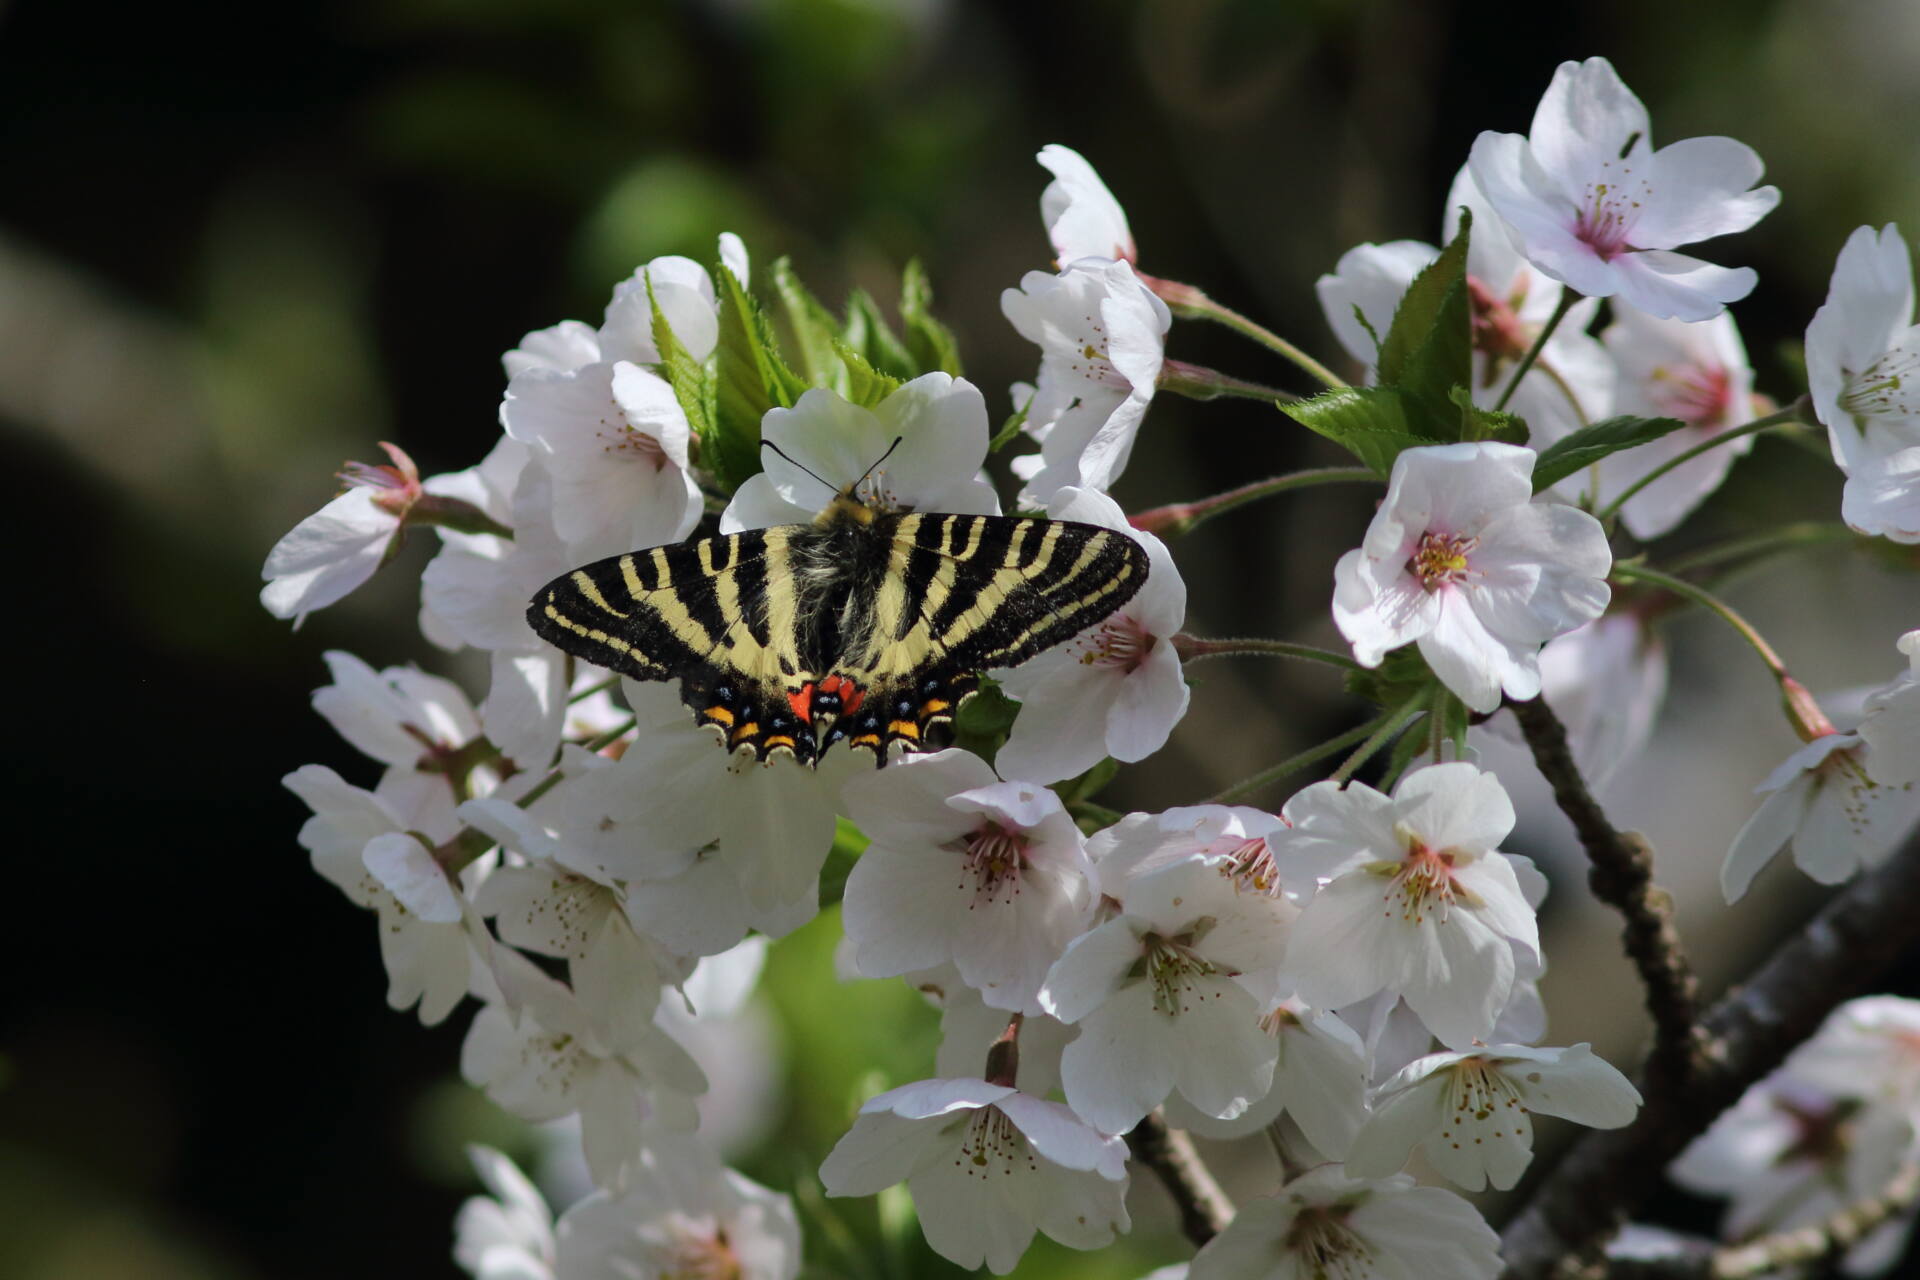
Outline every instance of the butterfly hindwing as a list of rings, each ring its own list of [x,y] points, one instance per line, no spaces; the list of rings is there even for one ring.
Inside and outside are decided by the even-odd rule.
[[[758,757],[785,747],[806,763],[817,753],[812,729],[791,707],[792,694],[811,680],[798,648],[800,607],[790,561],[793,536],[805,526],[748,531],[632,552],[583,566],[550,582],[532,601],[527,618],[536,633],[560,649],[622,675],[644,680],[681,679],[681,696],[702,724],[717,727],[730,749],[749,745]]]
[[[870,616],[833,664],[832,673],[862,692],[862,706],[840,717],[827,732],[828,743],[842,739],[883,756],[891,741],[922,748],[928,726],[950,719],[959,702],[976,687],[980,670],[1018,664],[1109,616],[1136,593],[1149,571],[1145,550],[1125,534],[1088,524],[1032,518],[947,514],[911,514],[892,518],[879,531],[891,536],[887,570],[873,598]]]

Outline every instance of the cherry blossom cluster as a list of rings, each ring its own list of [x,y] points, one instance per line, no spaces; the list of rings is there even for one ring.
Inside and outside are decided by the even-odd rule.
[[[1013,387],[1001,432],[918,286],[903,291],[899,337],[867,300],[842,324],[779,263],[771,271],[791,343],[755,301],[747,247],[722,235],[713,266],[659,257],[616,286],[599,325],[566,320],[509,350],[499,433],[475,467],[423,479],[405,451],[342,472],[343,492],[281,540],[266,561],[265,607],[295,621],[366,582],[423,525],[439,542],[422,575],[419,629],[437,647],[486,655],[483,699],[438,676],[334,652],[313,706],[362,757],[369,788],[313,763],[285,779],[312,814],[298,836],[318,871],[376,917],[390,1004],[435,1025],[472,1000],[461,1073],[527,1123],[570,1123],[594,1190],[558,1214],[505,1155],[473,1152],[488,1191],[460,1213],[455,1258],[483,1280],[701,1274],[792,1280],[803,1260],[795,1202],[726,1168],[712,1083],[752,1050],[726,1030],[753,992],[767,944],[816,918],[829,859],[848,867],[838,901],[849,980],[904,980],[939,1006],[943,1040],[929,1074],[868,1098],[818,1171],[829,1196],[865,1196],[905,1183],[930,1248],[960,1265],[1012,1272],[1037,1234],[1090,1250],[1129,1230],[1130,1142],[1150,1129],[1272,1141],[1285,1174],[1214,1229],[1189,1266],[1194,1280],[1293,1274],[1495,1276],[1500,1240],[1463,1192],[1513,1189],[1531,1164],[1536,1114],[1607,1130],[1635,1123],[1642,1092],[1584,1043],[1552,1046],[1537,988],[1548,968],[1536,920],[1548,880],[1508,843],[1516,821],[1494,740],[1537,742],[1504,708],[1542,699],[1566,734],[1576,782],[1595,787],[1650,735],[1667,680],[1657,621],[1679,603],[1722,612],[1769,663],[1803,744],[1774,775],[1724,863],[1729,903],[1781,846],[1823,884],[1884,862],[1920,816],[1920,630],[1898,641],[1912,668],[1869,698],[1857,726],[1838,730],[1753,630],[1698,582],[1659,571],[1661,541],[1713,494],[1762,430],[1825,427],[1845,482],[1841,518],[1857,535],[1920,543],[1920,402],[1904,386],[1920,350],[1907,248],[1892,227],[1855,233],[1807,334],[1808,409],[1778,411],[1758,391],[1730,311],[1757,277],[1680,254],[1682,246],[1751,227],[1778,202],[1752,149],[1723,137],[1653,146],[1647,112],[1603,58],[1559,67],[1526,135],[1483,133],[1448,193],[1441,246],[1405,241],[1353,248],[1318,285],[1329,326],[1357,372],[1349,381],[1191,286],[1146,275],[1125,212],[1084,157],[1049,145],[1041,209],[1054,260],[1001,295],[1005,319],[1040,351],[1035,382]],[[535,591],[581,563],[683,539],[813,521],[845,490],[882,510],[1002,514],[988,459],[1015,438],[1013,509],[1115,529],[1140,543],[1151,569],[1140,593],[1094,627],[1015,669],[992,672],[947,746],[882,762],[829,750],[815,766],[715,744],[668,684],[620,680],[541,641],[524,619]],[[1350,450],[1363,466],[1272,481],[1384,485],[1363,540],[1329,567],[1328,610],[1348,653],[1192,636],[1173,534],[1264,492],[1128,513],[1111,497],[1157,394],[1254,395]],[[1916,1150],[1920,1016],[1888,997],[1851,1004],[1687,1153],[1674,1177],[1733,1197],[1729,1233],[1798,1226],[1876,1192]],[[1327,769],[1272,811],[1222,800],[1144,813],[1095,803],[1116,769],[1159,752],[1190,705],[1185,663],[1239,651],[1320,660],[1372,706],[1365,724],[1289,763]],[[1293,361],[1325,389],[1304,400],[1166,358],[1174,319],[1223,321]]]

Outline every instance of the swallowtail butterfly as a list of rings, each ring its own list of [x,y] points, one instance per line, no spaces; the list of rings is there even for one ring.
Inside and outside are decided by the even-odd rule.
[[[758,760],[783,751],[809,766],[837,741],[872,752],[883,765],[892,742],[923,750],[929,727],[949,720],[986,668],[1014,666],[1102,621],[1132,598],[1149,574],[1148,556],[1124,533],[1082,523],[1034,518],[893,511],[860,499],[857,482],[841,490],[812,524],[779,526],[643,549],[583,566],[552,581],[535,596],[527,615],[534,632],[564,651],[627,677],[681,681],[681,695],[700,723],[716,727],[730,751],[750,747]]]

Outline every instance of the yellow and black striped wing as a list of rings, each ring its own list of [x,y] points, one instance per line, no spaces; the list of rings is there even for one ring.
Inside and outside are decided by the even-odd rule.
[[[751,746],[759,757],[783,747],[809,763],[817,753],[813,726],[794,712],[792,697],[814,679],[800,653],[801,615],[791,557],[795,535],[805,537],[807,526],[785,526],[714,537],[637,551],[589,564],[553,580],[534,597],[526,616],[535,633],[562,650],[622,675],[644,680],[681,679],[681,695],[701,723],[719,727],[729,747]]]
[[[859,692],[861,704],[840,715],[827,731],[826,742],[843,740],[883,755],[893,740],[920,748],[929,725],[950,719],[955,705],[976,686],[981,670],[1016,665],[1102,621],[1133,597],[1147,578],[1149,563],[1144,548],[1123,533],[1077,522],[1029,518],[926,513],[900,516],[892,526],[887,567],[860,627],[851,629],[830,674]]]

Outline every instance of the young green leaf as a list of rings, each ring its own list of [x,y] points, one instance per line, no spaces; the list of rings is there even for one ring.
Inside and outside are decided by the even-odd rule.
[[[658,372],[670,385],[695,437],[700,443],[703,457],[712,457],[720,447],[715,428],[714,381],[703,363],[694,360],[672,330],[656,300],[650,277],[647,282],[647,293],[651,311],[651,334],[661,358]]]
[[[989,446],[989,453],[997,453],[1018,436],[1027,419],[1034,397],[1030,394],[1005,421],[1000,429],[993,437]]]
[[[794,335],[805,374],[812,384],[843,390],[844,372],[832,347],[841,327],[835,316],[810,292],[793,271],[789,259],[783,256],[772,264],[771,273],[775,289],[780,296],[787,321]]]
[[[875,300],[864,289],[855,289],[849,298],[846,325],[841,338],[871,368],[902,381],[912,378],[920,371],[905,346],[887,323]]]
[[[1471,227],[1471,215],[1463,213],[1460,229],[1453,241],[1411,283],[1398,308],[1380,349],[1379,380],[1382,385],[1396,387],[1416,398],[1408,406],[1416,431],[1449,441],[1458,439],[1459,418],[1446,408],[1453,387],[1470,384],[1472,371],[1471,313],[1465,274]]]
[[[1342,445],[1382,477],[1389,477],[1394,460],[1403,449],[1443,442],[1414,428],[1406,394],[1393,387],[1347,387],[1331,390],[1303,401],[1277,404],[1279,410],[1310,429]]]
[[[1534,491],[1539,492],[1609,455],[1656,440],[1684,426],[1683,422],[1674,418],[1650,418],[1619,416],[1591,424],[1564,437],[1540,453],[1533,472]]]
[[[720,303],[720,334],[715,356],[714,433],[716,448],[705,457],[724,486],[732,489],[759,470],[760,421],[770,407],[790,407],[808,385],[782,361],[766,318],[730,271],[723,264],[713,270]]]
[[[854,404],[870,408],[884,400],[902,384],[900,380],[876,369],[856,350],[844,342],[835,340],[834,349],[846,372],[845,398]]]
[[[1523,445],[1527,443],[1529,430],[1524,420],[1514,413],[1484,409],[1474,404],[1469,388],[1457,385],[1450,390],[1449,398],[1460,414],[1458,439],[1467,442],[1487,440]]]
[[[963,372],[956,341],[951,331],[930,313],[933,297],[930,283],[918,259],[908,261],[903,273],[899,310],[906,333],[906,345],[918,372],[941,371],[958,377]]]

